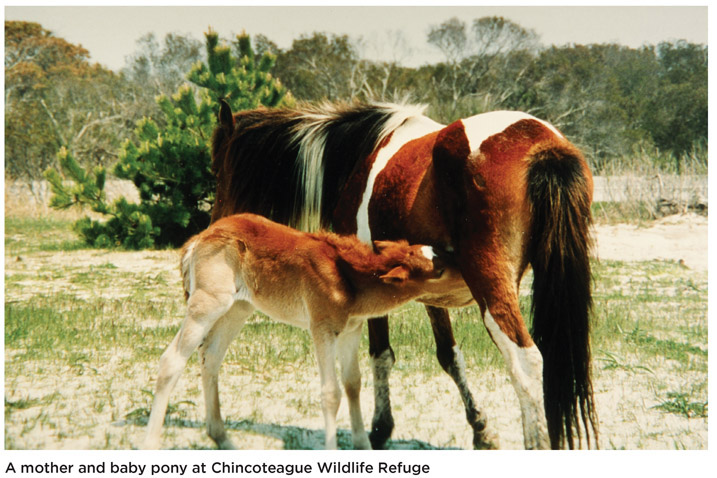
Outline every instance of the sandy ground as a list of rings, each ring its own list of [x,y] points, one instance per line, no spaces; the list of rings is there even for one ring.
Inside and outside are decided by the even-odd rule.
[[[628,375],[617,384],[602,380],[603,370],[596,370],[596,398],[600,417],[602,437],[611,437],[610,443],[603,443],[603,448],[658,449],[681,447],[692,449],[707,449],[707,419],[687,420],[673,414],[646,413],[655,405],[654,394],[650,393],[649,377],[644,375]],[[391,375],[391,390],[397,429],[393,436],[395,448],[415,448],[416,443],[470,448],[471,437],[463,416],[463,408],[454,386],[447,375],[425,384],[423,377],[401,373],[400,366]],[[692,214],[667,217],[643,227],[625,224],[595,227],[596,257],[602,260],[640,261],[661,260],[675,261],[705,277],[707,273],[707,218]],[[237,421],[228,425],[238,446],[244,448],[282,448],[287,436],[298,433],[302,444],[308,448],[321,447],[321,420],[295,420],[280,407],[268,409],[252,423]],[[500,437],[502,448],[517,449],[523,447],[518,402],[504,370],[482,374],[469,370],[468,375],[476,400],[484,409],[492,411],[492,423]],[[121,270],[164,270],[176,272],[176,255],[173,251],[126,253],[96,251],[92,253],[40,253],[24,260],[43,262],[58,254],[66,254],[73,262],[81,257],[89,264],[114,264]],[[256,409],[268,396],[281,397],[287,389],[304,390],[317,387],[315,377],[304,377],[298,382],[296,376],[287,375],[263,384],[263,392],[250,401],[226,400],[223,409],[226,417],[247,417],[256,414]],[[18,439],[16,446],[31,448],[96,448],[105,434],[117,433],[119,422],[97,423],[97,439],[92,443],[85,437],[76,441],[29,443]],[[29,373],[17,378],[19,389],[41,387],[48,391],[71,387],[59,369],[48,376],[46,368],[42,374]],[[188,417],[192,424],[186,428],[172,428],[171,433],[180,439],[173,442],[176,447],[208,442],[202,429],[204,422],[202,407],[197,407],[197,413]],[[221,378],[224,390],[248,388],[253,379],[226,363]],[[367,425],[373,408],[371,373],[364,367],[364,398],[362,406]],[[182,380],[174,396],[188,396],[201,404],[194,370],[190,379]],[[142,430],[134,427],[121,427],[125,442],[136,446]],[[151,381],[145,370],[128,370],[127,375],[144,384]],[[339,416],[339,427],[347,430],[348,418],[344,399]],[[94,392],[82,388],[88,384],[79,380],[74,398]],[[16,266],[15,258],[5,257],[6,274],[11,273]],[[691,378],[675,377],[674,389],[678,389]],[[121,400],[122,390],[107,390],[110,395],[116,392],[117,400]],[[112,295],[110,287],[94,292]],[[30,295],[40,292],[34,286],[26,291]],[[447,414],[456,426],[446,427]],[[318,396],[309,403],[318,410]]]
[[[680,261],[689,268],[700,271],[707,271],[708,231],[708,218],[694,214],[679,215],[668,216],[657,221],[648,227],[642,227],[628,224],[608,225],[601,225],[596,228],[596,237],[597,247],[596,256],[600,259],[633,261],[664,260]]]

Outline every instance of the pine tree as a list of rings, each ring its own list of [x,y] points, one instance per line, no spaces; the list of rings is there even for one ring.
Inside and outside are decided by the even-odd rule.
[[[206,33],[207,63],[197,62],[186,77],[192,84],[183,85],[171,98],[160,96],[157,101],[164,116],[161,128],[154,119],[145,118],[138,122],[135,132],[136,141],[126,140],[114,173],[118,178],[132,180],[139,191],[140,204],[130,203],[122,197],[109,206],[104,192],[105,170],[97,167],[91,174],[84,170],[64,147],[58,155],[62,172],[73,184],[68,185],[56,170],[47,170],[46,175],[54,194],[50,205],[60,209],[79,204],[109,217],[105,222],[84,218],[75,224],[75,230],[90,244],[97,247],[122,247],[132,249],[181,245],[187,238],[208,225],[216,180],[211,172],[210,141],[216,122],[220,98],[228,101],[233,111],[264,106],[271,107],[292,101],[290,93],[270,73],[276,59],[268,52],[257,60],[252,50],[249,35],[239,35],[231,47],[221,44],[215,31]]]

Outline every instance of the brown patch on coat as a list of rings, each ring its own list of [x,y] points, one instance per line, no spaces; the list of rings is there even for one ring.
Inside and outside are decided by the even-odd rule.
[[[435,180],[432,162],[432,150],[439,132],[435,132],[408,142],[389,160],[385,168],[377,175],[368,209],[369,217],[369,225],[374,238],[388,239],[405,238],[414,243],[423,243],[445,248],[450,242],[445,227],[443,218],[437,205],[441,202],[436,196]]]

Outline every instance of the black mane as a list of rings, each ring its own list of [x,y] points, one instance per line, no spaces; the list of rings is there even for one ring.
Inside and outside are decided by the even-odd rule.
[[[320,213],[316,226],[329,228],[332,214],[342,187],[356,168],[371,155],[380,141],[399,125],[395,120],[401,115],[400,106],[379,104],[362,104],[340,105],[327,104],[289,109],[272,109],[260,108],[235,114],[233,131],[230,135],[221,125],[215,131],[212,149],[213,169],[218,178],[217,202],[212,220],[238,212],[250,212],[268,217],[278,222],[306,229],[301,220],[307,211],[306,186],[302,176],[312,145],[324,146],[318,165],[321,183]]]

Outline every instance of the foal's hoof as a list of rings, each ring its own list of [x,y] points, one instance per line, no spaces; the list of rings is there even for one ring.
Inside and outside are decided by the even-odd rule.
[[[362,435],[364,436],[354,439],[353,445],[355,450],[369,450],[373,449],[371,443],[367,434]]]
[[[478,432],[474,431],[474,436],[473,443],[474,449],[479,450],[495,450],[500,449],[498,435],[486,429],[481,430],[483,431]]]
[[[218,449],[223,450],[235,450],[237,449],[234,445],[229,439],[226,439],[220,443],[218,443]]]

